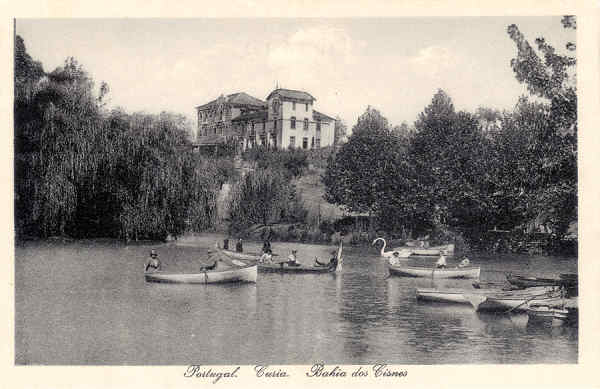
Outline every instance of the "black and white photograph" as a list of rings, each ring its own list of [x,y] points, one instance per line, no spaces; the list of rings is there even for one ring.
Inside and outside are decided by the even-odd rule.
[[[307,365],[302,377],[397,377],[396,383],[416,365],[576,365],[580,363],[579,258],[578,53],[578,14],[541,14],[524,16],[262,17],[12,18],[13,75],[14,349],[14,366],[183,366],[180,376],[217,377],[202,384],[236,377],[245,366],[251,376],[291,377],[284,366]]]

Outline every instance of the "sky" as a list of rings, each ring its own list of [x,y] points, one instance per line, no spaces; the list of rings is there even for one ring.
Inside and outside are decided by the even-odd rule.
[[[506,32],[507,26],[515,23],[532,44],[536,37],[542,36],[560,52],[568,41],[575,41],[575,31],[563,29],[559,16],[550,17],[372,18],[327,19],[282,18],[206,19],[17,19],[15,32],[24,39],[28,54],[41,62],[47,72],[61,65],[67,57],[74,56],[99,85],[103,80],[110,86],[109,105],[122,107],[129,112],[143,111],[153,113],[171,111],[187,115],[195,126],[195,107],[225,94],[243,91],[262,100],[277,86],[307,91],[316,98],[315,109],[331,116],[340,116],[350,129],[369,105],[376,108],[394,125],[414,122],[440,87],[450,95],[457,109],[471,111],[480,106],[510,110],[527,89],[515,79],[509,61],[516,56],[516,48]]]

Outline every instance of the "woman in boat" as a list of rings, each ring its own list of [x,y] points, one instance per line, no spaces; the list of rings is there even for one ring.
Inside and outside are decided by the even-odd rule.
[[[440,253],[440,256],[436,263],[436,267],[439,268],[446,268],[447,266],[446,259],[443,253]]]
[[[464,257],[463,255],[462,261],[459,263],[458,267],[461,268],[466,267],[470,265],[470,261],[466,255]]]
[[[160,270],[161,264],[158,258],[158,255],[154,249],[152,249],[150,255],[150,259],[146,265],[145,269],[145,273],[149,271],[149,269],[153,269],[153,271],[157,271]]]
[[[236,252],[241,252],[239,253],[243,252],[243,245],[241,237],[236,244]]]
[[[223,249],[225,250],[229,250],[229,238],[225,238],[223,242]]]
[[[288,257],[288,262],[287,262],[289,266],[298,266],[296,254],[297,254],[297,250],[292,250],[292,252]]]
[[[259,260],[259,262],[264,263],[271,263],[272,261],[272,253],[270,249],[267,249],[262,255]]]

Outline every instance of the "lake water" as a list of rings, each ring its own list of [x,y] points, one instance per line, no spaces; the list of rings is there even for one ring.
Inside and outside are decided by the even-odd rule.
[[[468,306],[435,305],[415,301],[415,287],[432,287],[432,280],[391,277],[374,247],[344,247],[344,270],[339,274],[259,274],[257,284],[187,285],[145,283],[142,269],[152,247],[159,253],[164,270],[197,272],[198,261],[218,236],[182,238],[177,244],[124,245],[108,241],[87,241],[70,243],[32,242],[16,249],[15,278],[15,352],[17,364],[70,365],[307,364],[369,364],[381,362],[394,364],[558,363],[576,363],[578,356],[578,329],[570,327],[547,329],[527,325],[527,315],[478,314]],[[503,280],[503,270],[545,276],[577,271],[577,259],[516,256],[472,257],[471,261],[482,266],[481,280]],[[299,249],[299,261],[311,263],[314,257],[327,258],[333,247],[273,242],[273,252],[287,255],[292,248]],[[436,282],[435,286],[471,287],[471,280]],[[246,242],[245,251],[259,251],[260,244]]]

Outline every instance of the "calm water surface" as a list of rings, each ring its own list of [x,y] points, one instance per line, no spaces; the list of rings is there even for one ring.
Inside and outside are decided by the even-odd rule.
[[[471,307],[427,304],[415,301],[415,287],[471,287],[471,281],[436,281],[388,276],[387,268],[373,247],[346,247],[342,274],[290,275],[260,273],[257,284],[203,285],[182,285],[145,283],[142,269],[151,248],[158,250],[165,270],[197,272],[199,258],[214,244],[215,236],[184,238],[176,244],[126,246],[112,242],[30,243],[16,249],[15,304],[16,320],[15,351],[17,364],[185,365],[190,364],[310,364],[321,361],[328,364],[368,364],[380,362],[403,364],[532,363],[576,363],[578,355],[578,328],[538,328],[527,325],[527,315],[477,314]],[[549,276],[577,271],[577,260],[564,258],[511,256],[495,257],[470,258],[482,266],[481,280],[503,280],[503,270]],[[286,254],[293,248],[298,248],[300,261],[310,263],[314,257],[326,258],[333,247],[274,242],[274,252]],[[260,244],[245,243],[245,251],[259,251]]]

